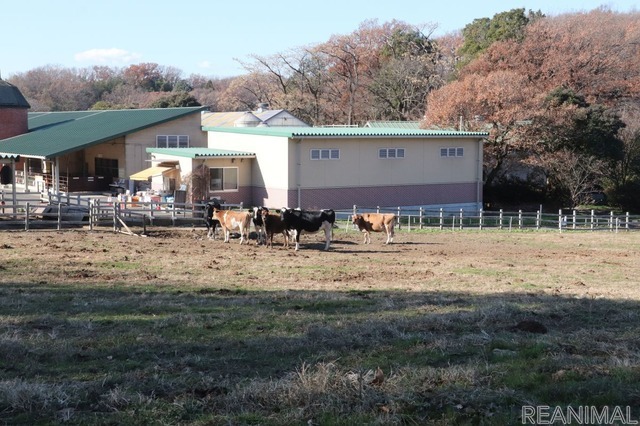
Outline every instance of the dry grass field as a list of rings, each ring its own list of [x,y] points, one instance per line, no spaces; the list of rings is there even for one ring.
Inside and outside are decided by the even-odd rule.
[[[320,236],[303,235],[300,252],[282,248],[280,238],[274,248],[206,240],[204,229],[153,228],[143,237],[88,230],[0,232],[0,421],[6,424],[201,425],[521,424],[522,406],[629,407],[634,418],[640,420],[640,233],[524,231],[398,231],[393,245],[384,246],[382,234],[372,234],[372,245],[363,245],[359,233],[336,228],[330,252],[323,252]]]

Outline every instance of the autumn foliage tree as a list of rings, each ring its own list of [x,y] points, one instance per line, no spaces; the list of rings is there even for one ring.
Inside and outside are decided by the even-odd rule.
[[[607,174],[621,158],[618,132],[625,126],[616,113],[622,105],[639,103],[640,97],[640,58],[637,47],[640,43],[639,13],[616,13],[602,8],[588,13],[570,14],[536,19],[524,27],[523,37],[494,42],[474,60],[459,70],[459,79],[432,93],[427,100],[426,125],[452,126],[462,116],[466,129],[489,130],[490,135],[485,146],[485,185],[495,184],[498,177],[503,179],[519,175],[528,166],[543,167],[557,179],[559,169],[552,170],[551,163],[542,161],[552,153],[570,152],[573,156],[582,155],[592,164],[604,161],[608,167],[591,168],[591,181],[611,185],[611,177]],[[569,102],[569,96],[581,102]],[[555,97],[556,103],[548,102]],[[474,118],[483,117],[483,122]]]

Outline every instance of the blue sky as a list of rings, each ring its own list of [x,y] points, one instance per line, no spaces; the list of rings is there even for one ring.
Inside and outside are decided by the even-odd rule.
[[[395,19],[414,25],[437,24],[436,36],[461,29],[473,20],[516,8],[539,10],[548,15],[586,11],[604,6],[620,12],[638,11],[636,0],[597,1],[587,0],[541,0],[537,1],[485,0],[435,1],[423,0],[328,0],[313,2],[282,0],[272,2],[200,0],[170,1],[135,0],[83,1],[73,0],[23,0],[2,3],[2,24],[0,31],[0,76],[4,78],[45,65],[79,68],[101,65],[120,67],[143,62],[152,62],[181,69],[185,78],[192,73],[215,77],[226,77],[245,73],[236,59],[248,61],[251,54],[266,56],[298,47],[326,42],[333,34],[350,34],[365,20],[374,19],[382,23]]]

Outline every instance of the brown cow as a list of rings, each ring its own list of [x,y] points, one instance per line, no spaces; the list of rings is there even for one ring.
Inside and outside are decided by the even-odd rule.
[[[281,219],[280,215],[276,214],[270,213],[268,208],[262,207],[261,211],[261,215],[263,224],[263,228],[266,235],[266,244],[268,247],[272,247],[273,239],[273,235],[277,233],[282,233],[284,237],[284,246],[286,249],[289,245],[289,233]]]
[[[213,214],[213,219],[218,220],[224,233],[224,242],[228,244],[231,231],[236,230],[240,231],[240,245],[244,242],[246,237],[247,244],[249,244],[249,235],[252,218],[252,214],[250,212],[242,211],[220,210],[215,207]]]
[[[364,232],[364,244],[370,244],[370,232],[386,232],[387,236],[387,240],[385,244],[393,243],[394,234],[394,230],[396,218],[395,214],[369,213],[363,213],[361,214],[354,214],[352,217],[352,222],[357,225],[360,231]]]

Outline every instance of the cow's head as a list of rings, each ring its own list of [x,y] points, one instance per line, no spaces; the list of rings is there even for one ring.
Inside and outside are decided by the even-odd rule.
[[[269,215],[269,209],[265,207],[261,207],[258,213],[258,214],[262,216],[264,222],[265,218]]]
[[[290,217],[293,211],[294,210],[286,207],[282,207],[280,211],[281,211],[280,215],[282,220],[285,220],[285,218]]]
[[[352,216],[352,222],[353,224],[357,224],[358,222],[362,220],[363,216],[360,214],[355,214],[353,215]]]

